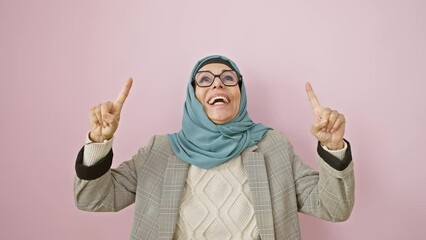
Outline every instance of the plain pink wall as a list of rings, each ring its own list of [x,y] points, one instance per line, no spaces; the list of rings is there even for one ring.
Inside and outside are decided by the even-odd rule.
[[[304,82],[310,81],[323,105],[333,107],[344,113],[348,121],[346,137],[352,143],[356,174],[356,204],[351,217],[347,222],[335,224],[301,215],[303,239],[419,239],[425,236],[424,220],[426,216],[425,170],[426,100],[424,93],[426,86],[426,2],[421,0],[297,1],[250,1],[244,0],[188,1],[116,1],[0,0],[0,145],[1,149],[0,200],[0,239],[128,239],[132,222],[133,206],[117,213],[88,213],[75,209],[73,197],[74,160],[88,130],[88,113],[91,106],[115,98],[127,77],[133,76],[135,83],[122,114],[121,126],[116,136],[114,166],[131,157],[152,135],[174,132],[180,128],[186,86],[191,68],[198,59],[210,54],[223,54],[235,60],[243,73],[248,91],[250,115],[254,121],[264,123],[286,133],[292,139],[296,152],[316,169],[315,139],[308,133],[313,116],[304,90]]]

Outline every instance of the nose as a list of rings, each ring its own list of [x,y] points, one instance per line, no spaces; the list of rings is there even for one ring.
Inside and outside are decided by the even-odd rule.
[[[219,77],[216,76],[213,81],[212,87],[215,88],[223,88],[224,86],[224,85]]]

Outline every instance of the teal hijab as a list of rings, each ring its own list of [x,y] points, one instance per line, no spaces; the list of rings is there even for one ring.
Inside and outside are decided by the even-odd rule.
[[[209,119],[204,110],[202,105],[195,96],[194,88],[192,84],[192,79],[201,67],[209,63],[222,63],[227,65],[239,73],[240,72],[236,64],[231,60],[223,56],[217,55],[212,55],[202,59],[194,66],[187,89],[187,97],[184,106],[184,111],[181,131],[167,136],[174,152],[178,158],[188,163],[205,169],[209,169],[219,165],[235,157],[248,147],[253,145],[261,140],[269,128],[261,124],[254,124],[246,111],[247,99],[243,81],[240,85],[241,96],[239,112],[235,118],[224,124],[217,125]]]

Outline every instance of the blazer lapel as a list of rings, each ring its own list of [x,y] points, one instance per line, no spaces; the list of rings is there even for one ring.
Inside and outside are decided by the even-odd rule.
[[[271,197],[269,188],[269,184],[265,162],[263,154],[255,152],[258,147],[254,145],[245,150],[242,155],[244,167],[247,173],[249,186],[252,194],[252,198],[255,215],[261,239],[275,239],[274,233],[273,216],[271,201]]]
[[[189,168],[189,164],[179,159],[173,154],[169,157],[165,173],[165,175],[161,199],[159,221],[159,239],[172,239],[175,230],[179,209],[180,200],[180,196],[184,186],[186,180],[187,174]]]

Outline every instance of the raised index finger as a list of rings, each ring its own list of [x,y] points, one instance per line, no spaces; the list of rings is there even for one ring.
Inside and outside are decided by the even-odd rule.
[[[310,83],[306,83],[305,87],[310,103],[312,108],[314,109],[321,106],[318,99],[315,94]]]
[[[133,80],[132,78],[129,78],[126,83],[125,85],[118,96],[115,102],[121,104],[119,105],[123,105],[126,99],[129,94],[130,90],[132,86]]]

